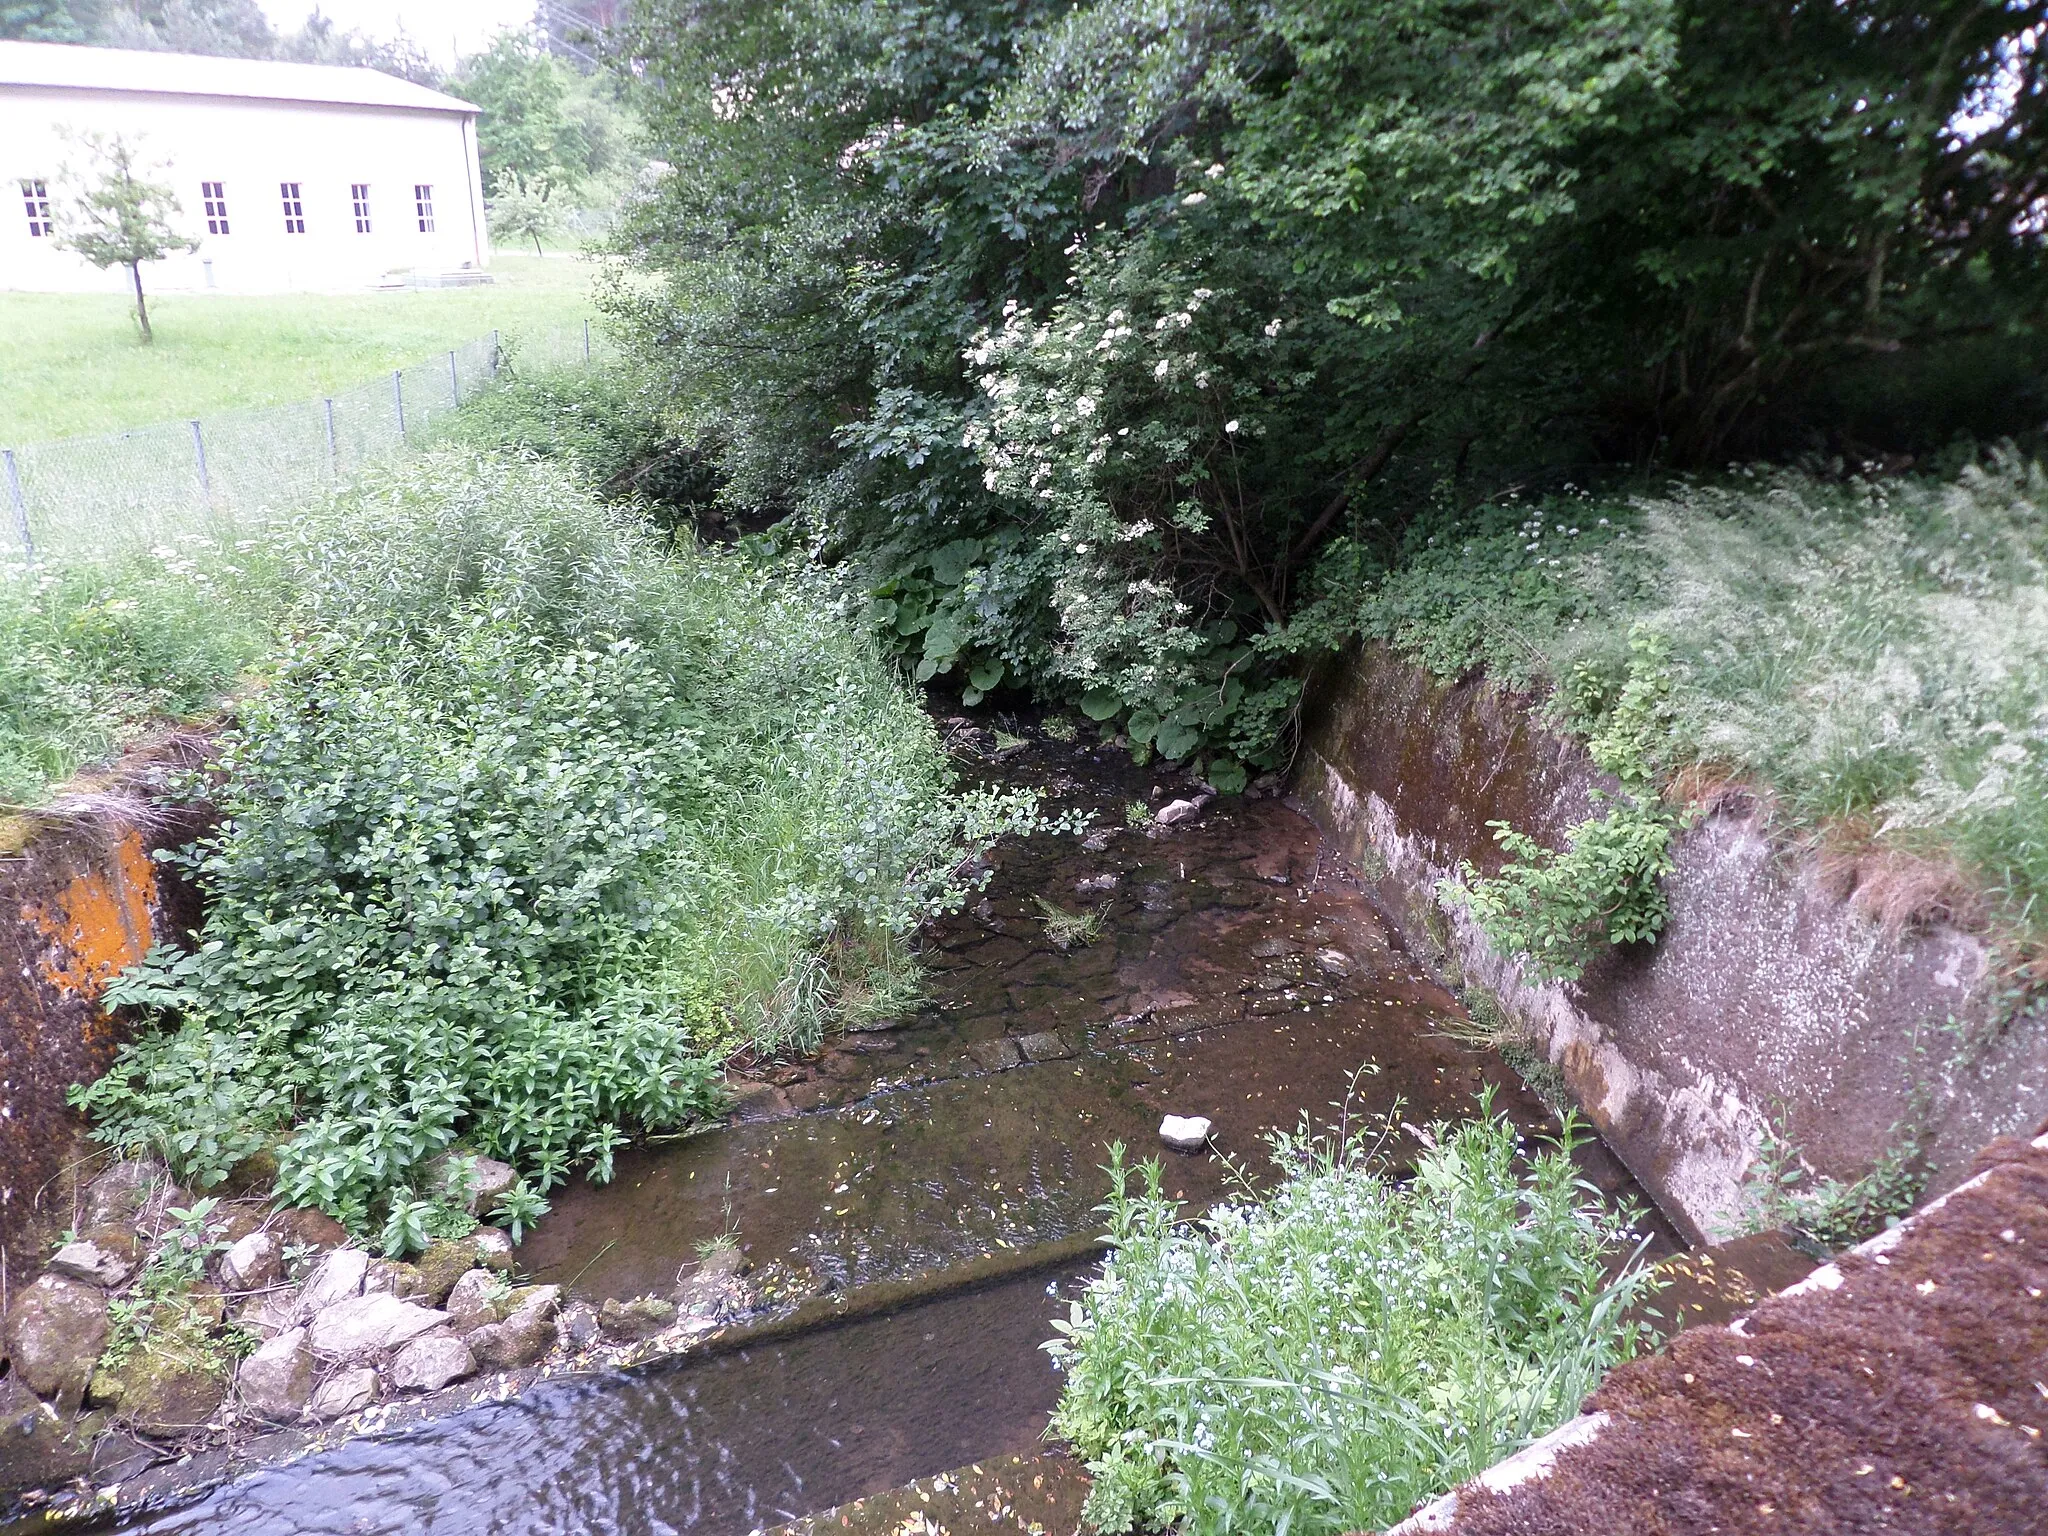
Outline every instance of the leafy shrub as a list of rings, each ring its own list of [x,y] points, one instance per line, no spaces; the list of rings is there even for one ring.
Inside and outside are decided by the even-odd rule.
[[[109,996],[176,1021],[128,1046],[110,1074],[78,1095],[104,1141],[153,1145],[200,1186],[274,1143],[282,1193],[407,1248],[433,1228],[425,1165],[460,1140],[513,1163],[525,1177],[501,1213],[523,1225],[542,1209],[536,1198],[580,1164],[602,1179],[630,1130],[685,1125],[717,1108],[719,1062],[730,1048],[812,1042],[842,998],[886,987],[906,967],[899,936],[957,894],[951,875],[964,843],[1003,826],[1017,803],[953,795],[934,729],[866,647],[799,587],[780,589],[732,557],[662,555],[647,534],[540,464],[454,453],[370,484],[284,542],[292,636],[269,685],[243,706],[208,775],[222,828],[183,857],[211,898],[196,950],[158,949]]]
[[[262,551],[222,548],[197,538],[153,553],[134,552],[104,559],[52,560],[33,565],[0,561],[0,804],[33,805],[82,766],[106,759],[152,720],[201,715],[217,707],[267,642],[267,628],[255,614]]]
[[[1582,1186],[1563,1147],[1521,1160],[1514,1128],[1483,1103],[1479,1120],[1430,1127],[1412,1181],[1396,1182],[1381,1167],[1395,1124],[1275,1137],[1283,1183],[1185,1226],[1151,1162],[1133,1194],[1119,1147],[1112,1147],[1108,1215],[1113,1254],[1048,1349],[1069,1377],[1051,1426],[1086,1455],[1095,1484],[1087,1514],[1106,1533],[1177,1525],[1191,1535],[1248,1529],[1329,1532],[1382,1528],[1569,1417],[1603,1372],[1638,1349],[1644,1334],[1623,1315],[1654,1283],[1633,1261],[1610,1283],[1605,1279],[1627,1224]]]

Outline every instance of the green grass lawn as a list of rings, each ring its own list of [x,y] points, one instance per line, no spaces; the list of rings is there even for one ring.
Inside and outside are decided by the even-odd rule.
[[[530,251],[498,250],[493,257],[494,284],[474,288],[412,292],[244,296],[167,295],[149,303],[156,344],[140,345],[129,300],[111,295],[0,294],[0,445],[14,446],[68,436],[106,432],[236,408],[272,405],[343,389],[496,329],[507,338],[579,325],[591,313],[592,264],[582,259],[538,258]]]

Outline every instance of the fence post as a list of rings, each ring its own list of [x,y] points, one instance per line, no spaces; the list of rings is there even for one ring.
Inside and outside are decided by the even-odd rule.
[[[494,380],[500,371],[501,361],[500,334],[498,329],[494,328],[490,335],[490,373]]]
[[[198,479],[203,498],[210,503],[211,499],[210,480],[201,426],[199,419],[191,419],[190,424]]]
[[[29,562],[34,563],[35,553],[29,525],[26,504],[19,477],[14,450],[0,450],[0,457],[4,457],[4,465],[15,526]]]
[[[587,317],[583,324],[583,357],[586,364],[591,360],[591,322]]]
[[[331,476],[338,481],[339,477],[337,444],[334,411],[334,403],[332,397],[324,397],[323,401],[325,436]]]
[[[402,384],[402,370],[394,370],[393,381],[395,415],[398,435],[401,444],[405,441],[406,433]]]
[[[453,406],[459,407],[461,403],[457,354],[452,348],[448,354],[449,371],[451,386],[451,402]]]

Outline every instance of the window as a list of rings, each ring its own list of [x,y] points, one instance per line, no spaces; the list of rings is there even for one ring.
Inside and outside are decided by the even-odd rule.
[[[351,184],[351,196],[355,229],[358,234],[370,234],[372,229],[369,199],[369,184]]]
[[[414,189],[419,232],[432,233],[435,229],[432,186],[427,184],[417,184]]]
[[[280,185],[285,232],[289,234],[304,234],[306,229],[300,183],[283,181]]]
[[[25,206],[29,235],[33,238],[45,238],[54,235],[46,180],[40,179],[22,179],[19,183]]]
[[[224,193],[224,184],[217,181],[202,181],[201,186],[207,232],[213,235],[224,235],[229,233],[229,222]]]

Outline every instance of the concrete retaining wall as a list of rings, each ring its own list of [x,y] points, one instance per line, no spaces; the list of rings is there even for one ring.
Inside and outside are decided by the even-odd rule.
[[[1906,1122],[1926,1125],[1933,1191],[1952,1185],[1984,1142],[2048,1115],[2048,1033],[2038,1021],[2000,1028],[1988,1003],[1990,955],[1977,937],[1940,923],[1889,935],[1813,857],[1774,836],[1765,809],[1747,794],[1726,794],[1679,843],[1668,927],[1657,943],[1609,952],[1576,984],[1532,982],[1460,913],[1435,901],[1435,886],[1467,860],[1489,873],[1502,863],[1487,823],[1501,819],[1555,847],[1593,808],[1589,792],[1604,780],[1579,746],[1540,725],[1532,701],[1475,678],[1446,685],[1380,647],[1367,647],[1329,668],[1311,693],[1296,792],[1372,882],[1419,958],[1492,993],[1549,1054],[1597,1129],[1689,1236],[1706,1240],[1729,1232],[1762,1131],[1775,1122],[1817,1172],[1846,1179],[1862,1175]]]

